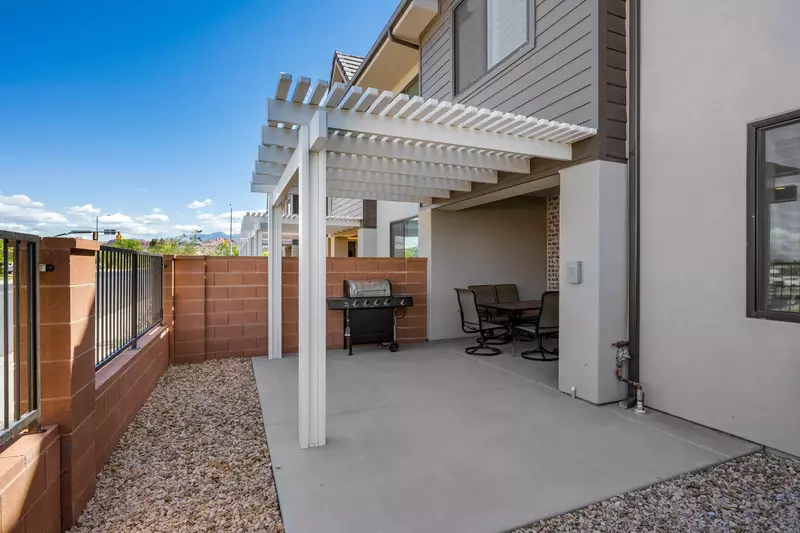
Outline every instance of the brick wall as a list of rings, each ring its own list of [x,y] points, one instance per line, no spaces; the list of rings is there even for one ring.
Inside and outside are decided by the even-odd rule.
[[[42,273],[40,277],[40,331],[41,415],[43,425],[55,424],[60,435],[56,442],[59,449],[59,505],[55,512],[60,520],[59,528],[69,529],[74,524],[96,489],[96,477],[119,439],[138,412],[168,365],[170,331],[165,327],[156,328],[140,341],[138,350],[127,350],[96,372],[94,364],[95,350],[95,255],[99,243],[77,239],[44,238],[41,247],[41,262],[55,266],[53,271]],[[43,510],[35,529],[28,527],[26,531],[46,531],[53,514],[45,515]],[[171,261],[165,261],[165,294],[173,278]],[[5,500],[1,517],[6,518]],[[31,485],[30,491],[38,490],[38,485]],[[171,313],[165,310],[166,324]],[[32,491],[29,500],[36,497]]]
[[[217,257],[179,256],[174,259],[174,289],[171,295],[165,293],[165,308],[174,308],[174,362],[189,363],[217,358],[267,355],[268,257]],[[405,318],[398,320],[398,340],[406,343],[426,340],[427,280],[427,259],[353,258],[328,258],[327,291],[329,296],[341,296],[343,280],[388,278],[392,281],[394,292],[415,295],[415,307],[408,309]],[[298,346],[298,258],[283,258],[282,312],[283,316],[282,341],[284,353],[297,353]],[[343,347],[343,313],[330,311],[327,313],[328,347],[334,349]]]
[[[559,196],[547,197],[547,249],[546,253],[547,257],[547,290],[552,291],[559,291],[560,249],[560,217]]]
[[[62,530],[61,515],[61,454],[59,433],[57,426],[48,426],[40,433],[22,436],[0,454],[0,501],[2,505],[0,512],[0,532],[57,533]]]
[[[160,378],[167,369],[169,362],[168,328],[156,328],[138,341],[138,349],[125,351],[96,372],[95,385],[95,399],[93,412],[94,442],[95,449],[94,462],[94,474],[100,472],[128,426],[139,412]]]

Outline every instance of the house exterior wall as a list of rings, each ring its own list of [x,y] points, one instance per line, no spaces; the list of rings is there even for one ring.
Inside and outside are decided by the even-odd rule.
[[[469,285],[516,283],[522,299],[534,299],[540,297],[546,286],[546,204],[542,198],[519,197],[460,211],[424,210],[420,213],[420,249],[429,256],[428,316],[429,320],[428,335],[430,340],[444,339],[465,336],[461,328],[454,288],[465,288]]]
[[[414,203],[402,202],[378,201],[377,210],[377,257],[390,257],[391,246],[390,237],[390,223],[416,216],[419,212],[419,205]]]
[[[464,104],[594,127],[598,126],[597,53],[597,0],[559,0],[529,1],[535,21],[530,33],[528,43],[505,59],[459,94],[454,94],[453,71],[453,10],[458,0],[440,0],[438,17],[422,36],[420,55],[421,96],[456,102]]]
[[[800,456],[800,425],[798,421],[800,358],[800,324],[746,318],[746,123],[799,108],[798,88],[800,84],[800,36],[795,27],[800,15],[800,4],[794,0],[752,2],[747,0],[644,2],[641,7],[641,340],[640,373],[649,406]]]
[[[328,215],[352,218],[361,218],[363,213],[363,200],[359,199],[343,198],[330,198]]]

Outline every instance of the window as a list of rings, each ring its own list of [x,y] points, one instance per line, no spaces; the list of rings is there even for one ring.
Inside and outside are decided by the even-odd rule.
[[[454,11],[455,71],[455,87],[457,94],[479,78],[490,69],[529,41],[529,0],[462,0]]]
[[[749,124],[748,132],[748,314],[755,317],[800,322],[800,202],[797,197],[800,184],[800,111]]]
[[[390,224],[390,257],[418,257],[418,216],[410,219],[394,222]]]
[[[419,76],[415,76],[413,79],[406,87],[401,93],[411,96],[419,96],[420,94]]]

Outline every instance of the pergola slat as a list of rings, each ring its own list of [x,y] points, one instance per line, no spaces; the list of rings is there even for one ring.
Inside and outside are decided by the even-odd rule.
[[[429,188],[425,188],[395,184],[388,184],[369,182],[339,181],[328,178],[328,187],[333,190],[350,191],[358,191],[416,196],[443,198],[450,198],[450,191],[446,189]]]
[[[409,140],[466,147],[475,146],[485,150],[495,150],[513,153],[529,157],[542,157],[559,160],[570,160],[572,156],[571,146],[565,144],[548,142],[543,140],[523,138],[478,130],[452,127],[411,120],[394,119],[366,114],[352,113],[332,109],[328,116],[328,125],[331,129],[371,135],[387,135],[401,137]]]
[[[408,175],[432,178],[450,179],[456,181],[491,183],[497,183],[497,171],[480,168],[461,167],[452,165],[424,163],[412,160],[406,160],[372,157],[367,157],[348,154],[333,153],[329,150],[327,166],[331,168],[355,171],[359,170],[383,173]]]
[[[463,167],[469,167],[513,173],[525,174],[530,172],[530,160],[505,155],[497,156],[481,156],[467,150],[439,149],[409,143],[393,142],[386,142],[353,136],[333,135],[328,138],[327,146],[329,151],[356,155],[398,159],[408,161],[433,164],[448,164]]]
[[[345,198],[352,198],[400,202],[423,203],[429,203],[430,197],[413,196],[385,193],[379,193],[363,191],[349,191],[332,189],[328,188],[328,197]]]
[[[362,88],[357,86],[352,86],[347,92],[340,102],[337,107],[340,109],[349,110],[353,108],[360,99],[363,92]]]
[[[288,95],[289,90],[291,86],[292,80],[292,75],[285,73],[281,73],[280,76],[275,95],[275,100],[285,100]]]
[[[306,77],[300,77],[300,78],[295,86],[295,89],[292,95],[292,102],[297,103],[303,103],[311,83],[310,78]]]
[[[312,105],[319,105],[323,97],[328,89],[328,82],[324,80],[318,80],[313,87],[311,95],[308,103]]]
[[[335,108],[340,102],[345,93],[345,84],[339,82],[335,82],[329,91],[322,105],[327,108]]]
[[[394,184],[409,187],[414,187],[440,189],[446,189],[452,191],[459,191],[466,192],[471,190],[471,181],[441,178],[433,178],[414,175],[397,174],[380,172],[364,171],[360,170],[356,171],[333,168],[328,166],[328,177],[337,181],[347,181],[369,183],[385,184],[390,185]]]

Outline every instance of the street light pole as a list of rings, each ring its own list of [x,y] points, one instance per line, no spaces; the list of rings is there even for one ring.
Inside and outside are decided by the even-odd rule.
[[[98,235],[98,241],[99,239],[99,218],[101,217],[110,216],[107,214],[98,214],[96,217],[96,230],[95,230]]]
[[[233,246],[232,225],[232,204],[229,204],[230,212],[230,217],[229,238],[229,255],[233,257]]]

